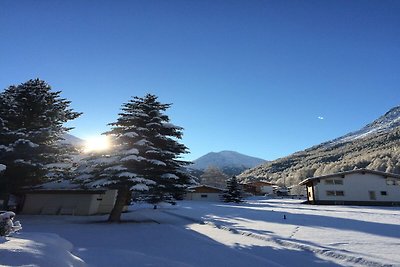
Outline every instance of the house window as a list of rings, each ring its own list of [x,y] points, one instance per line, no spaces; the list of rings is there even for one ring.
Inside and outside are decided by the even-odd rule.
[[[341,185],[343,185],[343,180],[341,179],[335,179],[334,182],[334,184]]]
[[[203,194],[202,193],[201,198],[207,198],[209,196],[207,194]]]
[[[376,200],[376,196],[375,191],[369,191],[369,199],[372,200]]]
[[[335,191],[326,191],[327,196],[334,196],[335,195]]]
[[[344,191],[335,191],[336,196],[344,196]]]
[[[387,196],[387,191],[382,191],[380,192],[382,196]]]
[[[330,191],[326,191],[327,196],[344,196],[344,191],[338,191],[328,190]]]
[[[341,179],[326,179],[325,182],[325,184],[330,185],[343,185],[343,180]]]
[[[396,185],[395,180],[393,180],[387,179],[386,182],[387,185],[395,185],[395,183]]]
[[[386,184],[389,185],[400,185],[400,180],[390,179],[386,179]]]

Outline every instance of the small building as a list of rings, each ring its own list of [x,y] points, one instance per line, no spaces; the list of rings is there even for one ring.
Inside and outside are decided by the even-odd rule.
[[[220,201],[223,190],[219,188],[206,185],[199,185],[197,186],[193,186],[188,188],[188,192],[186,193],[185,200],[207,201]]]
[[[253,195],[270,195],[274,194],[274,188],[275,184],[265,181],[251,181],[253,182],[249,182],[242,184],[243,188],[244,191]]]
[[[72,189],[41,189],[26,191],[20,194],[22,201],[21,205],[22,207],[21,214],[50,215],[83,215],[106,214],[111,212],[115,202],[117,194],[117,190],[94,190]]]
[[[389,173],[364,169],[355,170],[343,172],[322,176],[309,178],[298,184],[306,186],[308,203],[315,204],[339,204],[362,205],[400,205],[400,175]]]

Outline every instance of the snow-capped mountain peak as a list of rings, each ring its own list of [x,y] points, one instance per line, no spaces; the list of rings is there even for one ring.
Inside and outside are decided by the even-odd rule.
[[[366,137],[372,134],[383,133],[387,132],[396,127],[400,126],[400,106],[398,106],[393,108],[383,115],[371,123],[367,125],[361,129],[357,131],[352,132],[336,139],[335,139],[328,143],[329,145],[352,141],[358,139]]]

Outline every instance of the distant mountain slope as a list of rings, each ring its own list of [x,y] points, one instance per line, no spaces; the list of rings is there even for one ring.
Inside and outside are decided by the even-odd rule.
[[[193,169],[200,170],[204,170],[211,166],[216,167],[220,169],[229,175],[235,175],[240,173],[247,169],[254,167],[265,162],[265,160],[258,158],[249,156],[232,151],[222,151],[220,152],[211,152],[193,161],[195,163],[189,167]]]
[[[323,145],[329,145],[352,141],[358,139],[367,137],[371,135],[389,132],[400,125],[400,106],[391,109],[385,114],[376,120],[357,131],[350,133],[338,138],[326,143],[323,143]]]
[[[65,139],[60,142],[64,144],[69,144],[77,147],[81,147],[83,146],[85,142],[84,140],[70,134],[64,134],[63,137]]]
[[[335,172],[351,170],[357,168],[366,168],[374,170],[390,172],[400,174],[400,107],[395,107],[378,119],[359,130],[330,141],[293,154],[283,158],[263,164],[252,169],[246,171],[239,176],[239,179],[246,180],[260,179],[262,178],[281,183],[292,185],[308,177],[323,175]]]

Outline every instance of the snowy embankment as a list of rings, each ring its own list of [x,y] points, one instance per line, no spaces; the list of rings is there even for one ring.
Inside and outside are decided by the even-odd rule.
[[[72,249],[72,253],[80,258],[89,266],[190,266],[194,267],[209,266],[228,266],[232,267],[247,266],[312,266],[400,266],[400,255],[397,251],[400,244],[400,209],[387,207],[325,206],[314,206],[302,204],[297,200],[267,199],[253,199],[241,204],[183,201],[174,206],[164,205],[156,210],[147,205],[133,205],[129,212],[123,215],[124,223],[112,224],[105,223],[106,216],[17,216],[25,228],[22,234],[15,237],[25,239],[26,245],[17,253],[14,245],[10,241],[0,244],[0,265],[22,265],[16,260],[27,253],[38,256],[43,262],[49,262],[56,253],[49,250],[53,246],[55,250],[61,248],[64,254],[56,257],[61,260],[51,266],[80,266],[84,264],[68,252]],[[56,234],[70,241],[73,245],[50,245],[39,238],[58,237],[39,232],[48,232]],[[38,266],[50,266],[49,265],[32,262]],[[3,259],[5,248],[8,256]],[[65,244],[57,241],[50,244]],[[34,245],[42,242],[46,245]],[[34,243],[27,242],[30,238]]]
[[[71,254],[73,247],[71,243],[55,234],[45,233],[23,233],[19,234],[15,234],[9,237],[0,237],[0,266],[29,266],[52,267],[56,266],[61,267],[68,267],[72,266],[79,267],[83,267],[87,265],[79,258]]]

